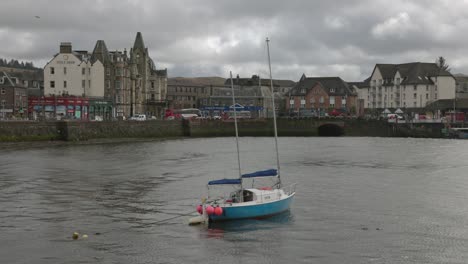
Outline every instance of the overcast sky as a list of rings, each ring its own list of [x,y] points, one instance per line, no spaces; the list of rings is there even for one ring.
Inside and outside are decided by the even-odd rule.
[[[308,76],[338,76],[348,81],[359,81],[368,77],[376,63],[434,62],[438,56],[444,56],[452,69],[452,73],[468,73],[468,0],[325,0],[224,0],[78,0],[2,0],[0,10],[0,57],[31,61],[37,66],[42,67],[58,52],[60,42],[72,42],[74,50],[92,50],[97,40],[104,40],[109,50],[121,50],[132,47],[137,31],[142,32],[145,43],[158,68],[168,68],[169,77],[221,76],[228,77],[230,71],[243,77],[259,74],[267,78],[268,68],[265,38],[269,36],[273,78],[298,81],[303,72]]]

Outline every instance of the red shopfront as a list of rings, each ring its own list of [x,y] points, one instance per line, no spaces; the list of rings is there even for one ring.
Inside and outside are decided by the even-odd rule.
[[[88,120],[89,112],[89,99],[80,97],[29,97],[28,102],[28,113],[31,119],[43,118],[46,119],[67,119],[84,120]]]

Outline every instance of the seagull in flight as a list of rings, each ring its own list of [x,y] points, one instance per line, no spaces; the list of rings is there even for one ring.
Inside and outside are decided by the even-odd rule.
[[[35,16],[35,18],[39,19],[41,17],[39,16]]]

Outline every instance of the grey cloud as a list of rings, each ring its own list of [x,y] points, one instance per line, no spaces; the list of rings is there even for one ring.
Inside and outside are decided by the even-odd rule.
[[[121,50],[132,47],[136,32],[141,31],[146,45],[158,68],[168,67],[169,76],[217,76],[227,77],[229,70],[247,76],[258,73],[266,75],[265,37],[270,37],[274,77],[297,80],[303,72],[310,76],[340,76],[348,80],[361,80],[367,77],[376,63],[398,63],[416,61],[434,61],[437,56],[446,57],[454,72],[468,72],[468,58],[465,54],[464,34],[468,29],[468,4],[462,1],[396,0],[391,2],[380,0],[350,0],[306,1],[294,0],[222,1],[208,0],[192,1],[188,0],[168,1],[132,0],[124,1],[100,0],[83,0],[79,1],[63,0],[3,0],[0,12],[0,57],[30,60],[41,66],[56,54],[60,41],[71,41],[75,49],[92,50],[97,39],[103,39],[110,50]]]

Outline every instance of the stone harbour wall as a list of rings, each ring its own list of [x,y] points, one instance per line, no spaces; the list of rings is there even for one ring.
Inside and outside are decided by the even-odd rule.
[[[230,120],[226,121],[216,120],[174,120],[170,121],[160,120],[147,121],[143,122],[133,121],[95,122],[64,121],[46,122],[18,121],[0,122],[0,141],[8,142],[16,141],[53,140],[76,141],[84,141],[92,139],[143,138],[199,137],[214,137],[235,136],[234,122]],[[278,136],[367,136],[390,137],[441,137],[440,126],[434,126],[417,127],[406,125],[396,126],[383,121],[373,120],[351,119],[277,119]],[[238,121],[239,136],[274,136],[273,119],[264,120],[242,120]]]

